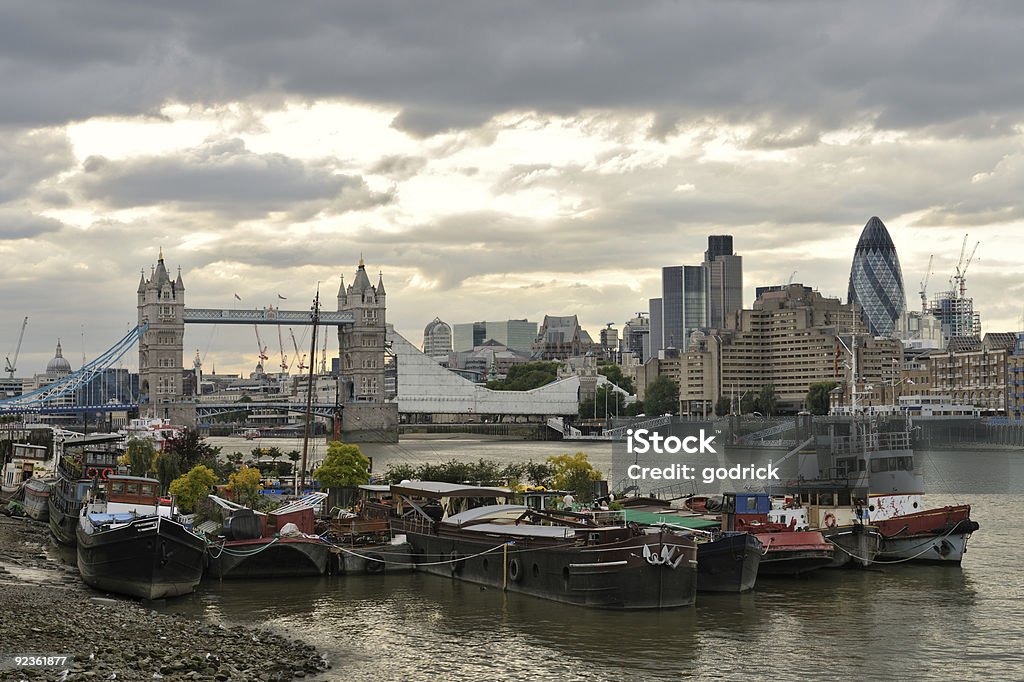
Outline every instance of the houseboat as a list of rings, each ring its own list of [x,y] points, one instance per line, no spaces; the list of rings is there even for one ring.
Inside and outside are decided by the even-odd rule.
[[[432,574],[574,605],[612,609],[645,609],[680,607],[694,604],[697,584],[697,548],[692,536],[663,527],[628,525],[620,512],[596,512],[574,518],[551,514],[523,505],[501,504],[513,495],[509,489],[434,482],[405,482],[391,487],[398,514],[392,521],[393,532],[405,535],[414,552],[419,569]]]
[[[101,486],[89,493],[89,498],[82,507],[77,528],[77,565],[83,581],[94,588],[147,600],[152,600],[188,594],[194,591],[202,578],[207,541],[173,516],[170,504],[162,504],[158,495],[159,481],[147,478],[114,475],[108,477]]]

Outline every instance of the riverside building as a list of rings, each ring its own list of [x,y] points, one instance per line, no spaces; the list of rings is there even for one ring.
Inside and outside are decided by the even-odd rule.
[[[716,401],[723,396],[739,399],[747,390],[757,393],[766,385],[774,385],[780,410],[794,412],[802,409],[811,384],[825,381],[848,382],[853,364],[842,344],[857,351],[858,382],[862,385],[894,385],[898,384],[902,362],[902,344],[896,339],[875,338],[869,333],[858,304],[842,304],[838,298],[825,297],[807,286],[796,284],[763,289],[751,309],[742,309],[726,320],[725,329],[692,333],[688,349],[679,354],[677,374],[682,414],[711,415]]]

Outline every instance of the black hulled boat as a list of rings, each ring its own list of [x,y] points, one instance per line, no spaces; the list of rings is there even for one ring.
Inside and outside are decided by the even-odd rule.
[[[77,563],[83,581],[94,588],[143,599],[152,600],[192,593],[201,580],[206,554],[206,541],[172,517],[170,506],[161,505],[157,494],[159,482],[153,479],[125,476],[110,476],[101,495],[83,505],[77,529]]]

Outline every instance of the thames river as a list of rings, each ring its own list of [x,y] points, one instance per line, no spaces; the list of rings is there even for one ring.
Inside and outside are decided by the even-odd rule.
[[[700,594],[696,607],[662,612],[615,612],[578,608],[422,574],[353,575],[289,581],[203,583],[195,595],[170,602],[164,609],[204,614],[225,621],[263,624],[305,638],[326,652],[334,666],[325,679],[524,679],[593,680],[705,678],[840,679],[1024,679],[1024,575],[1021,571],[1024,494],[1016,477],[1024,452],[917,452],[930,475],[928,506],[968,502],[981,528],[972,538],[962,567],[899,565],[864,571],[820,571],[805,579],[760,579],[752,594]],[[540,460],[549,455],[581,450],[600,468],[611,466],[610,443],[499,442],[466,440],[405,440],[399,445],[364,445],[379,472],[391,462],[410,463],[456,459]],[[210,439],[215,444],[232,447],[230,439]],[[241,452],[255,446],[240,440]]]

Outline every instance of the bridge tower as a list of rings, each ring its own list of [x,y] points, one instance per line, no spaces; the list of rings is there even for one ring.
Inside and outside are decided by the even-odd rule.
[[[176,280],[172,280],[167,272],[161,247],[156,266],[152,270],[150,279],[146,279],[143,271],[138,288],[138,321],[140,325],[149,323],[148,330],[139,338],[139,363],[140,417],[165,418],[177,425],[195,426],[195,402],[185,400],[183,386],[183,353],[185,290],[179,267]]]
[[[353,282],[346,289],[343,278],[339,287],[337,302],[338,312],[352,312],[354,324],[338,327],[339,345],[339,380],[341,400],[344,406],[342,429],[344,439],[371,441],[380,440],[392,442],[397,440],[397,403],[385,403],[385,386],[386,292],[381,274],[375,287],[367,275],[364,261],[361,256]]]

